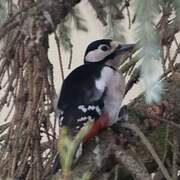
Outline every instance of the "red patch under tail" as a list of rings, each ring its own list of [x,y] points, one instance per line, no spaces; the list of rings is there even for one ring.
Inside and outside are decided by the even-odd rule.
[[[107,114],[103,113],[105,114],[103,114],[96,120],[95,121],[92,126],[91,129],[86,136],[85,136],[83,141],[85,142],[89,140],[94,137],[94,136],[98,134],[99,131],[107,127],[108,125],[109,118]]]

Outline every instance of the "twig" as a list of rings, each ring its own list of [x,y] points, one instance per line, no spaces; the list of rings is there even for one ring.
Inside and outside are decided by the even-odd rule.
[[[127,14],[128,18],[128,22],[129,24],[128,28],[131,29],[131,18],[130,14],[129,7],[130,6],[126,5]],[[130,4],[128,3],[130,2],[126,1],[127,4]]]
[[[180,129],[180,124],[178,124],[170,120],[156,116],[157,115],[148,115],[147,118],[149,118],[157,120],[165,123],[171,126],[177,128],[175,129]]]
[[[173,155],[172,170],[172,172],[173,180],[177,180],[178,178],[178,174],[177,176],[178,170],[178,166],[177,164],[179,160],[178,156],[179,152],[179,139],[177,135],[178,134],[177,129],[174,131],[173,140],[173,149],[172,147]]]
[[[73,46],[70,42],[70,54],[68,66],[68,69],[71,69],[72,61],[73,50]]]
[[[64,73],[62,60],[61,55],[60,44],[59,39],[56,32],[54,32],[56,44],[57,44],[58,53],[59,59],[60,68],[61,72],[62,80],[64,80]]]
[[[9,121],[8,123],[4,124],[0,126],[0,134],[2,134],[10,125]]]
[[[164,142],[164,151],[162,161],[164,163],[167,155],[168,149],[168,143],[169,133],[169,129],[170,129],[169,125],[166,125],[166,134]]]
[[[142,142],[146,147],[149,151],[154,159],[158,165],[164,176],[167,180],[173,180],[169,173],[163,164],[156,152],[153,147],[149,141],[145,136],[141,130],[134,124],[126,123],[122,123],[122,127],[124,127],[130,129],[136,133],[140,138]]]
[[[135,69],[134,70],[128,82],[127,81],[124,97],[129,91],[130,90],[131,90],[134,84],[135,84],[139,81],[140,75],[140,67],[139,67]]]
[[[121,162],[132,174],[136,179],[141,180],[149,180],[151,179],[149,174],[146,168],[129,154],[128,154],[126,150],[120,149],[118,148],[115,152],[115,156],[117,160]]]
[[[106,13],[104,9],[103,10],[103,5],[100,1],[96,0],[89,0],[90,5],[91,4],[97,15],[97,17],[105,27],[107,25],[106,18]]]

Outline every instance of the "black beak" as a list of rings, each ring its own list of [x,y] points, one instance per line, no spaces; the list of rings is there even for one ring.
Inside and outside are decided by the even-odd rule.
[[[126,44],[124,45],[119,45],[116,49],[116,53],[118,54],[122,54],[129,51],[133,50],[136,44]]]

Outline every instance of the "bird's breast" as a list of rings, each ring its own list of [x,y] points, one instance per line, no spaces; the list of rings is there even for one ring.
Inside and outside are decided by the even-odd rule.
[[[110,120],[109,124],[111,125],[117,121],[118,116],[121,106],[122,101],[125,91],[125,78],[118,72],[114,70],[109,67],[106,66],[102,69],[101,76],[96,82],[96,87],[100,89],[98,90],[104,91],[106,87],[106,94],[104,97],[104,112],[106,112],[109,116]]]

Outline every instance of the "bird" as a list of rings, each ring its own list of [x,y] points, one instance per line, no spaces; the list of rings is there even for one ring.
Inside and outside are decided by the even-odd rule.
[[[62,85],[57,105],[59,120],[59,126],[67,128],[69,133],[73,136],[88,122],[92,122],[92,126],[89,131],[84,138],[82,142],[86,142],[95,136],[103,129],[113,125],[118,119],[119,111],[120,113],[122,101],[125,93],[125,79],[122,74],[118,70],[118,65],[121,59],[122,55],[129,52],[134,48],[135,44],[122,44],[118,42],[111,39],[100,39],[92,42],[87,46],[84,56],[84,63],[75,69],[67,76]]]

